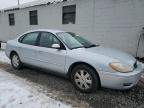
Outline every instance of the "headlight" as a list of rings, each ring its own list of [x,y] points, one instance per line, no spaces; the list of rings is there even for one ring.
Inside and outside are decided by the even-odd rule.
[[[133,66],[127,64],[117,63],[110,63],[110,67],[114,70],[119,72],[126,73],[132,71],[133,71]]]

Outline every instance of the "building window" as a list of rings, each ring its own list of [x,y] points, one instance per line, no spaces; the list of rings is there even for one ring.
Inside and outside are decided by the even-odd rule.
[[[30,21],[30,25],[38,25],[38,17],[37,12],[38,14],[37,10],[33,10],[35,11],[29,11]]]
[[[10,26],[14,26],[15,24],[15,20],[13,12],[12,14],[9,14],[9,24]]]
[[[69,6],[64,6],[63,9],[63,24],[75,24],[76,14],[76,5],[71,5]]]

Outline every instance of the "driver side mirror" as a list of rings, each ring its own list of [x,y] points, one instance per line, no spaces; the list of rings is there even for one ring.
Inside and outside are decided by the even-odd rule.
[[[60,49],[61,48],[59,44],[54,44],[53,43],[52,48],[56,49]]]

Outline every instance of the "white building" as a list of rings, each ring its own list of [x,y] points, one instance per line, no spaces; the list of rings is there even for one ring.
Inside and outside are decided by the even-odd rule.
[[[0,14],[0,41],[6,41],[14,38],[20,34],[28,30],[37,29],[57,29],[69,31],[78,33],[93,42],[104,46],[116,48],[127,52],[135,56],[138,40],[141,31],[144,24],[144,0],[74,0],[62,2],[57,2],[49,3],[48,0],[38,1],[25,4],[21,5],[19,7],[12,7],[8,9],[2,10]],[[141,39],[140,49],[139,56],[144,57],[144,40]]]

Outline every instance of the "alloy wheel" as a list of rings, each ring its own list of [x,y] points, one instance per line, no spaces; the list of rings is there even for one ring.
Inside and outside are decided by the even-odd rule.
[[[90,74],[85,70],[80,70],[76,72],[74,76],[74,80],[76,85],[81,89],[85,90],[91,88],[92,84],[92,78]]]
[[[13,66],[17,68],[19,65],[20,61],[18,56],[17,55],[13,55],[12,58],[12,60]]]

